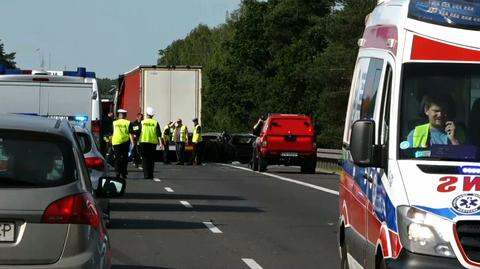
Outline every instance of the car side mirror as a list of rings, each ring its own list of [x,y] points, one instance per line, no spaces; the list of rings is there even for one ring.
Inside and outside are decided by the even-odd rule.
[[[109,198],[118,197],[123,195],[125,191],[126,183],[125,179],[120,178],[116,177],[101,177],[100,180],[100,184],[98,192],[98,196],[104,198]]]
[[[383,154],[383,146],[375,145],[375,122],[371,120],[359,120],[353,123],[351,134],[350,143],[350,150],[353,160],[355,164],[361,167],[384,167],[382,160]]]

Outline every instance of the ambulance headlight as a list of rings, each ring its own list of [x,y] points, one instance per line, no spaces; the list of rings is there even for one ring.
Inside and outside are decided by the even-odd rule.
[[[408,250],[415,253],[438,256],[454,258],[455,255],[448,239],[449,234],[451,234],[453,230],[453,223],[446,219],[419,209],[407,206],[399,206],[397,212],[399,234],[402,245]]]

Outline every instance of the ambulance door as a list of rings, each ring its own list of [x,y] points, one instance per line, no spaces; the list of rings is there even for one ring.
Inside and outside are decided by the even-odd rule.
[[[365,268],[375,268],[375,259],[377,243],[379,240],[382,225],[385,221],[385,202],[386,194],[385,189],[382,183],[382,178],[388,176],[388,167],[382,168],[369,167],[365,169],[365,177],[368,182],[367,194],[369,202],[366,207],[366,215],[367,238]],[[385,59],[382,68],[377,69],[375,77],[380,79],[376,84],[377,94],[374,117],[375,119],[377,132],[375,144],[379,145],[388,145],[388,133],[390,125],[389,120],[391,88],[393,76],[391,60]],[[388,164],[388,159],[383,162]],[[388,154],[383,157],[388,158]]]
[[[0,113],[12,113],[29,114],[36,115],[40,114],[40,84],[36,82],[5,81],[0,81]]]
[[[372,171],[368,168],[362,168],[354,165],[353,161],[349,160],[353,166],[352,175],[353,183],[349,192],[351,196],[348,200],[347,210],[349,217],[350,226],[345,232],[345,237],[348,255],[350,255],[349,260],[350,267],[355,268],[359,266],[364,267],[366,262],[366,248],[368,243],[367,228],[368,223],[367,216],[367,211],[371,206],[371,185],[369,176]],[[356,121],[362,119],[368,119],[378,121],[379,114],[378,110],[380,94],[379,88],[385,61],[383,59],[372,57],[360,57],[357,63],[358,74],[356,80],[355,98],[351,110],[350,126]]]

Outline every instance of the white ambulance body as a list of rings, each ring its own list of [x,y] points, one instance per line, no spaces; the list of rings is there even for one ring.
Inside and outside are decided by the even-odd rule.
[[[50,117],[67,119],[72,122],[83,126],[89,129],[93,132],[99,130],[98,126],[100,118],[100,98],[98,91],[97,83],[93,72],[86,72],[84,68],[80,68],[76,71],[38,71],[0,68],[0,113],[12,113],[36,115]]]
[[[353,77],[343,140],[343,155],[339,202],[339,239],[342,268],[480,268],[480,2],[471,0],[382,0],[368,17],[363,37],[359,41],[360,48]]]

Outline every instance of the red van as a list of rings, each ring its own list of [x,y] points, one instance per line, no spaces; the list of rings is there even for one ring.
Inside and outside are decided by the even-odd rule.
[[[301,173],[315,173],[316,163],[316,145],[315,140],[314,127],[311,120],[308,116],[304,115],[276,114],[268,117],[259,135],[256,139],[253,154],[253,160],[252,169],[262,172],[266,171],[268,165],[277,165],[277,164],[301,166]]]

